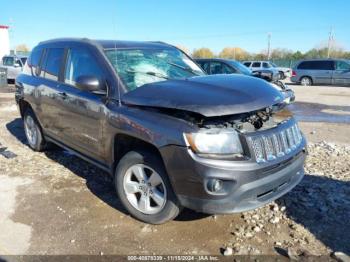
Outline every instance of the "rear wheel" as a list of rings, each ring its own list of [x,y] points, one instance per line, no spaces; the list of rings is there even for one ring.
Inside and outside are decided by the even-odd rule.
[[[46,148],[46,143],[43,137],[42,131],[33,111],[30,108],[25,111],[23,119],[24,121],[24,128],[29,147],[33,149],[35,151],[42,151]]]
[[[304,86],[310,86],[312,85],[312,81],[310,77],[305,77],[307,76],[303,77],[300,79],[300,84]]]
[[[126,154],[120,161],[116,169],[115,176],[115,185],[119,198],[124,206],[132,216],[144,222],[154,224],[160,224],[173,219],[179,214],[181,208],[171,186],[162,162],[155,154],[139,150],[141,151],[132,151]]]

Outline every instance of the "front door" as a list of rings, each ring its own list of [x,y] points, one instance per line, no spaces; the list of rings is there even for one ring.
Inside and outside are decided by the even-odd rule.
[[[61,99],[64,104],[62,111],[60,113],[62,119],[61,123],[62,133],[62,140],[67,144],[72,146],[76,150],[88,156],[92,156],[102,162],[103,148],[103,126],[105,122],[105,115],[106,109],[102,96],[80,89],[76,85],[76,81],[79,76],[93,76],[98,78],[101,82],[105,81],[104,73],[101,66],[97,61],[90,49],[86,47],[70,48],[67,54],[65,71],[63,83],[60,84],[60,91],[63,95]]]

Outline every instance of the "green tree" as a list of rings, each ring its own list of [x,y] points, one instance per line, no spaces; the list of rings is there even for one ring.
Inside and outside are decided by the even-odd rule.
[[[193,58],[212,58],[214,57],[214,53],[208,48],[206,48],[202,47],[204,48],[195,49],[192,54]]]
[[[250,56],[248,52],[241,48],[237,47],[226,47],[220,52],[219,57],[229,59],[241,60],[245,60],[249,59]]]
[[[17,45],[15,48],[17,52],[29,52],[30,50],[27,46],[26,44],[19,44],[21,45]]]
[[[298,50],[299,51],[294,52],[292,55],[291,59],[294,60],[299,60],[304,59],[305,55],[303,54]]]
[[[293,52],[293,51],[283,48],[276,48],[272,50],[270,58],[273,60],[280,60],[287,59],[291,59]]]

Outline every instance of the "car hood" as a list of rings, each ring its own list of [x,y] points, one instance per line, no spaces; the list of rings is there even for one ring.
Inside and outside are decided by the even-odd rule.
[[[182,80],[170,80],[146,84],[123,95],[122,100],[123,104],[139,106],[150,107],[173,109],[188,111],[200,114],[207,117],[237,114],[259,110],[269,106],[283,102],[283,95],[275,88],[265,81],[257,78],[241,75],[210,75],[194,77]]]

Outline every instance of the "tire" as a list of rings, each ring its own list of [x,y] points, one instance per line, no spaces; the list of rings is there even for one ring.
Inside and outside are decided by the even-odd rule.
[[[29,147],[35,151],[41,152],[42,151],[46,148],[46,142],[44,139],[43,135],[42,130],[33,111],[30,108],[25,111],[23,119],[24,123],[25,134],[28,142]]]
[[[312,83],[312,79],[309,77],[305,76],[300,79],[300,84],[303,86],[310,86],[314,83]]]
[[[286,78],[284,72],[280,71],[279,74],[279,78],[280,80],[284,80]]]
[[[159,157],[147,151],[138,150],[128,152],[120,161],[115,171],[114,184],[119,198],[123,205],[133,217],[141,221],[151,224],[161,224],[174,219],[180,213],[181,207],[173,191],[163,164]]]

